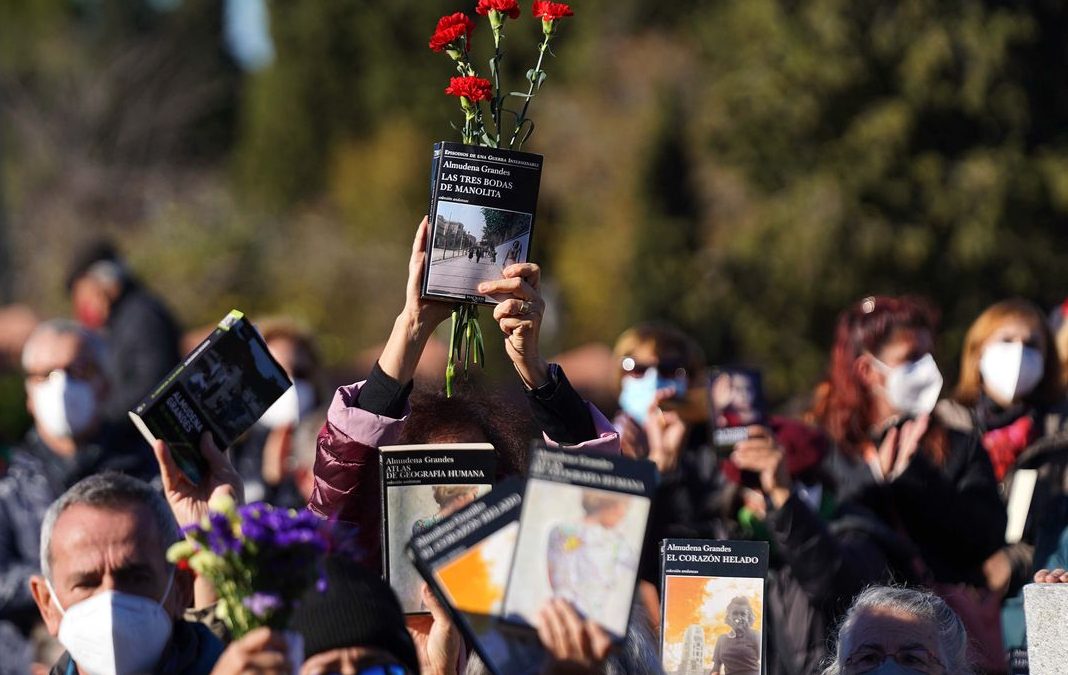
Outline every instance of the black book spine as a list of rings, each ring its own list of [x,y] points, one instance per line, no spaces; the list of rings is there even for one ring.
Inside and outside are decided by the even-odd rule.
[[[430,180],[429,201],[427,213],[428,223],[426,237],[426,253],[421,291],[421,295],[426,295],[430,272],[430,264],[432,256],[435,227],[438,192],[437,188],[440,171],[441,159],[444,153],[443,143],[435,143],[430,170]]]
[[[380,503],[381,522],[380,537],[382,556],[382,563],[383,577],[388,583],[390,579],[389,549],[390,549],[388,516],[387,499],[387,495],[386,466],[382,455],[379,451],[379,471]]]

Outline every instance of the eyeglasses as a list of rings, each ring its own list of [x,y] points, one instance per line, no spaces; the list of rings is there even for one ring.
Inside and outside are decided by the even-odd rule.
[[[404,666],[397,664],[370,664],[372,665],[358,666],[356,671],[356,675],[412,675],[410,671]],[[340,671],[331,671],[322,673],[321,675],[341,675]]]
[[[50,376],[52,372],[65,372],[69,378],[84,381],[90,381],[96,378],[100,372],[98,367],[94,363],[77,361],[66,367],[53,369],[46,372],[26,372],[26,379],[33,383],[44,381]]]
[[[889,653],[876,646],[866,646],[859,649],[847,658],[844,664],[848,675],[865,673],[876,669],[890,657],[900,666],[913,669],[928,675],[938,675],[945,672],[945,666],[934,654],[924,647],[905,648],[896,652]]]
[[[627,356],[622,359],[621,366],[625,376],[641,377],[650,369],[654,369],[665,374],[672,373],[674,377],[681,377],[686,376],[687,372],[684,364],[680,362],[669,361],[648,363],[639,363],[633,357]]]

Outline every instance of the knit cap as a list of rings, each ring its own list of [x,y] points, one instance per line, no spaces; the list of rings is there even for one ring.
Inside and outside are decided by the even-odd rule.
[[[293,615],[290,626],[304,636],[305,658],[336,648],[355,647],[371,647],[384,650],[395,657],[413,673],[419,673],[419,664],[414,645],[406,627],[404,614],[394,593],[382,579],[357,563],[343,557],[333,556],[326,560],[326,591],[320,592],[313,588],[306,593]]]

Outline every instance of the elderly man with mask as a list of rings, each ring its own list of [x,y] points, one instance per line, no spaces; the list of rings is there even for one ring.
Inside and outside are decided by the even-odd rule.
[[[191,599],[191,579],[166,562],[166,548],[180,537],[177,523],[162,495],[142,481],[114,472],[106,472],[81,480],[49,507],[42,526],[40,539],[42,574],[33,576],[30,585],[35,602],[48,630],[67,650],[51,670],[52,675],[127,675],[149,673],[197,675],[210,673],[223,650],[223,645],[203,624],[186,622],[178,618]]]
[[[8,473],[0,479],[0,621],[17,627],[18,631],[0,630],[0,649],[17,648],[17,633],[28,634],[38,617],[28,587],[29,576],[39,570],[38,539],[45,510],[64,491],[84,476],[109,468],[145,477],[155,474],[154,462],[146,449],[128,447],[117,439],[111,427],[101,422],[99,410],[109,388],[102,372],[100,349],[93,336],[73,321],[54,320],[41,323],[27,340],[22,353],[28,409],[35,423],[20,445],[13,449]]]

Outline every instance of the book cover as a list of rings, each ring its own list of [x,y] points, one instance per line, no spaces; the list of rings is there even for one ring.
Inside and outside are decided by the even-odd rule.
[[[714,540],[666,539],[661,543],[661,652],[664,670],[669,675],[760,675],[764,670],[764,594],[769,548],[767,542]]]
[[[218,325],[211,334],[176,366],[129,414],[135,425],[149,442],[160,439],[166,442],[177,465],[194,483],[198,483],[207,466],[198,448],[203,431],[210,431],[219,449],[227,448],[255,423],[263,414],[292,384],[284,370],[271,355],[259,333],[242,312],[233,309]]]
[[[533,451],[523,505],[516,550],[505,598],[505,618],[523,625],[532,625],[537,611],[551,598],[563,598],[571,602],[581,614],[600,623],[615,639],[621,639],[627,628],[637,580],[638,565],[657,474],[653,462],[622,457],[546,449]]]
[[[528,261],[542,166],[542,155],[446,142],[435,143],[431,171],[431,194],[429,212],[430,229],[427,260],[422,292],[425,297],[495,304],[496,299],[477,293],[479,282],[499,279],[505,266]]]
[[[738,367],[723,367],[715,370],[710,379],[711,419],[713,446],[728,454],[735,444],[749,437],[748,429],[750,425],[767,424],[766,404],[764,399],[761,373],[757,370]]]
[[[532,631],[507,624],[501,620],[506,587],[517,540],[525,478],[511,476],[498,484],[491,492],[413,537],[406,551],[417,569],[452,616],[455,623],[494,675],[520,675],[539,672],[547,656]]]
[[[411,539],[489,491],[494,481],[496,457],[492,444],[452,444],[385,446],[380,449],[380,468],[382,504],[382,543],[384,576],[396,593],[404,611],[410,613],[426,612],[421,597],[421,579],[404,552]]]

